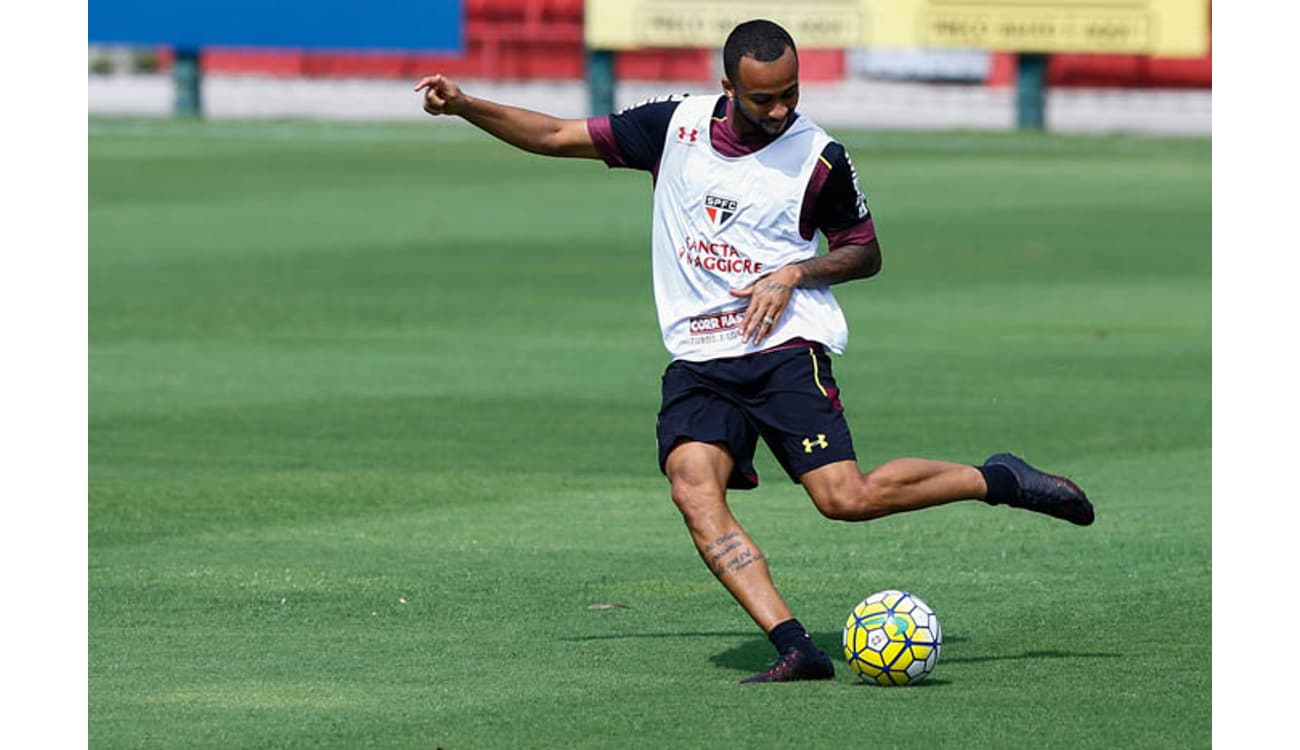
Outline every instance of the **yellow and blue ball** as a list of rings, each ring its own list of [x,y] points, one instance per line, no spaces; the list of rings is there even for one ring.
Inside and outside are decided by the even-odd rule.
[[[932,608],[915,595],[903,591],[887,590],[873,594],[854,607],[845,624],[843,636],[844,653],[852,669],[865,681],[884,686],[908,685],[919,682],[932,672],[938,661],[942,643],[940,624]]]

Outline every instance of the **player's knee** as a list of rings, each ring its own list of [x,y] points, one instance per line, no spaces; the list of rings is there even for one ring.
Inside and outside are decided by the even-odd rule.
[[[816,506],[821,514],[830,520],[849,521],[863,520],[860,515],[859,506],[842,498],[832,497],[819,501]]]
[[[725,490],[717,486],[716,482],[706,481],[696,481],[689,477],[680,477],[673,480],[671,486],[671,498],[688,524],[701,521],[705,518],[714,514],[721,508],[725,507]]]
[[[815,505],[823,516],[833,520],[850,521],[865,521],[889,515],[892,499],[903,486],[902,478],[888,469],[876,469],[866,474],[855,471],[825,484],[814,496]]]
[[[853,521],[867,520],[872,517],[867,501],[865,483],[861,474],[854,472],[854,474],[839,478],[820,487],[813,495],[814,504],[822,515],[830,520]]]

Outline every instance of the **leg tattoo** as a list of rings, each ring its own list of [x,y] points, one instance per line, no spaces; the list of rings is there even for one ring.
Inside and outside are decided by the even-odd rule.
[[[701,556],[715,576],[720,578],[725,572],[736,573],[763,559],[761,554],[751,548],[740,539],[740,534],[733,531],[711,542],[701,550]]]

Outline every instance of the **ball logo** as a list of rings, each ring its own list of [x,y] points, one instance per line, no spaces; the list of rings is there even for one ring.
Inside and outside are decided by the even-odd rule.
[[[900,639],[905,638],[908,631],[908,622],[900,616],[894,615],[871,617],[863,623],[867,628],[881,628],[873,632],[882,632],[888,628],[892,628],[893,632],[888,636],[895,639]]]
[[[677,138],[678,142],[683,142],[691,144],[695,143],[697,139],[699,131],[696,129],[692,129],[688,130],[685,126],[680,126],[678,131]]]

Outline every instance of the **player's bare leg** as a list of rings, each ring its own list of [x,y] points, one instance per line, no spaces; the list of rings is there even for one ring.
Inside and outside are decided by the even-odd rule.
[[[928,459],[906,458],[892,460],[863,474],[855,461],[836,462],[805,473],[800,479],[819,511],[829,518],[848,521],[862,521],[967,499],[979,499],[991,504],[1005,504],[1042,513],[1080,525],[1093,523],[1093,509],[1084,492],[1069,479],[1042,472],[1015,456],[1003,453],[992,456],[980,467]]]
[[[724,448],[710,443],[686,442],[673,449],[665,463],[665,471],[672,487],[672,496],[686,523],[698,552],[711,571],[765,633],[779,623],[792,618],[792,613],[775,588],[767,565],[760,550],[731,513],[725,498],[727,480],[734,466],[731,456]]]
[[[980,472],[972,466],[917,458],[902,458],[890,461],[866,473],[861,472],[856,461],[841,461],[825,465],[801,475],[800,480],[820,512],[828,518],[850,521],[861,521],[961,500],[982,498],[988,489]]]
[[[769,670],[745,681],[761,682],[806,679],[825,679],[833,676],[833,667],[823,653],[813,644],[776,589],[761,551],[733,516],[726,502],[726,485],[735,463],[725,448],[710,443],[686,442],[674,448],[665,461],[665,471],[671,484],[673,500],[682,514],[700,556],[717,578],[773,642],[782,656]]]

